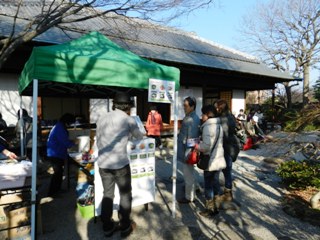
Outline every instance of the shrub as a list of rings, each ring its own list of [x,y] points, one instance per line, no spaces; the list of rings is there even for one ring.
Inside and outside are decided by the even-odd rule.
[[[281,164],[279,168],[276,171],[278,174],[282,179],[283,183],[285,183],[289,188],[296,189],[304,189],[310,186],[313,187],[320,189],[320,163],[312,163],[308,161],[297,162],[293,160],[292,161],[288,161]]]
[[[284,130],[287,131],[308,131],[319,130],[320,128],[320,104],[318,103],[314,103],[308,105],[298,113],[289,112],[287,115],[288,116],[290,120],[286,122],[286,124]]]

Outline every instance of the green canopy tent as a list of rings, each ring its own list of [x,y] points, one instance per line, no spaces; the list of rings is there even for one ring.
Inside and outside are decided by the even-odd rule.
[[[106,93],[105,89],[109,86],[144,89],[148,89],[148,79],[153,78],[165,80],[174,81],[177,91],[179,88],[179,78],[180,74],[177,68],[165,66],[142,58],[129,51],[122,48],[98,32],[93,32],[80,38],[64,44],[34,48],[31,55],[22,72],[19,82],[19,92],[24,95],[32,95],[32,86],[29,84],[35,79],[39,79],[39,95],[54,96],[68,94],[83,96],[105,97]]]
[[[32,176],[32,199],[31,219],[32,239],[35,239],[35,214],[37,162],[37,156],[36,152],[37,146],[37,100],[38,96],[69,96],[99,98],[109,98],[115,90],[119,90],[119,88],[142,89],[149,89],[149,78],[171,81],[175,81],[175,99],[177,99],[178,95],[180,73],[179,69],[159,64],[142,58],[129,51],[122,48],[98,32],[93,32],[77,39],[64,44],[41,47],[35,47],[21,74],[18,87],[20,95],[26,95],[33,96],[33,140],[32,157],[33,161]],[[176,155],[177,145],[175,145],[173,163],[173,217],[175,212],[175,185],[177,160]],[[174,124],[174,133],[175,143],[177,138],[177,105],[175,100]]]

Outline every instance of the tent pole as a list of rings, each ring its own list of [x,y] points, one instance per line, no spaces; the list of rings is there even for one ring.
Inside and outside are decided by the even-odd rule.
[[[175,92],[174,109],[174,140],[173,159],[173,170],[172,177],[173,183],[172,194],[173,198],[172,203],[172,217],[175,218],[176,212],[176,185],[177,167],[177,142],[178,124],[178,115],[177,117],[178,111],[178,91]]]
[[[22,96],[20,96],[20,108],[19,115],[18,126],[20,129],[20,156],[24,156],[24,140],[25,142],[24,133],[24,125],[22,108],[23,103]]]
[[[31,238],[32,240],[36,239],[36,194],[37,196],[36,191],[37,191],[36,187],[37,175],[37,142],[37,120],[38,122],[37,115],[38,109],[37,105],[38,95],[38,80],[34,78],[33,83],[33,120],[32,124],[33,129],[32,134],[32,180],[31,207]]]

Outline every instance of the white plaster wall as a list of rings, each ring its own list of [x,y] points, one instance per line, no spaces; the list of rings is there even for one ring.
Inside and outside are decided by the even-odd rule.
[[[238,115],[240,109],[244,109],[245,111],[245,91],[243,90],[233,90],[232,99],[232,110],[231,108],[232,113],[236,116]]]
[[[201,111],[203,99],[202,90],[202,88],[198,87],[194,87],[186,89],[185,87],[181,86],[179,90],[178,105],[178,120],[182,120],[184,118],[185,114],[183,108],[183,101],[186,97],[191,96],[196,98],[197,102],[196,108],[196,112],[199,117],[201,117]],[[171,108],[171,115],[170,119],[173,120],[174,120],[174,106],[172,103]]]
[[[6,74],[0,73],[0,112],[2,113],[3,117],[9,127],[10,125],[15,126],[17,121],[17,115],[16,117],[17,112],[20,108],[20,97],[18,91],[18,81],[19,75],[15,74]],[[29,115],[32,115],[32,97],[24,97],[26,96],[22,97],[22,107],[26,109],[28,111]]]
[[[108,100],[106,99],[90,99],[89,106],[90,104],[90,123],[96,123],[97,119],[97,114],[100,108],[104,107],[108,109]],[[109,110],[113,109],[112,108],[112,99],[110,99],[109,102]]]
[[[108,104],[108,100],[106,99],[90,99],[89,106],[90,104],[90,123],[95,123],[97,120],[97,114],[100,108],[103,107],[107,108],[110,112],[112,110],[113,100],[114,99],[110,99],[109,102],[109,107]],[[134,97],[133,99],[134,103],[134,107],[131,108],[130,115],[132,116],[136,116],[137,114],[137,107],[136,109],[137,101],[137,97]]]

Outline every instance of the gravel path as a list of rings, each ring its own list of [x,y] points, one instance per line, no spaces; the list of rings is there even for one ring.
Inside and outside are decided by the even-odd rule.
[[[172,195],[171,168],[172,160],[170,151],[166,159],[156,160],[156,201],[149,205],[149,212],[141,206],[133,209],[133,218],[138,226],[136,230],[128,239],[146,240],[171,239],[187,240],[192,239],[223,239],[227,240],[248,239],[280,239],[284,240],[295,239],[320,239],[320,228],[287,215],[282,209],[281,202],[284,191],[281,187],[280,180],[274,172],[275,165],[263,161],[270,156],[277,157],[274,152],[278,147],[265,144],[258,149],[241,152],[238,159],[234,165],[234,191],[235,203],[222,205],[226,210],[221,210],[219,215],[211,219],[200,217],[197,212],[203,208],[204,197],[202,193],[197,194],[195,203],[187,205],[176,205],[177,211],[175,220],[171,217]],[[42,205],[43,234],[38,238],[43,240],[68,239],[104,239],[100,220],[95,221],[82,219],[75,205],[76,201],[74,191],[70,191],[61,197]],[[182,166],[178,165],[177,198],[183,196],[183,180],[180,170]],[[198,175],[199,183],[203,186],[202,174],[199,170]],[[117,233],[109,239],[121,239]],[[75,185],[75,178],[72,182],[71,190]]]

